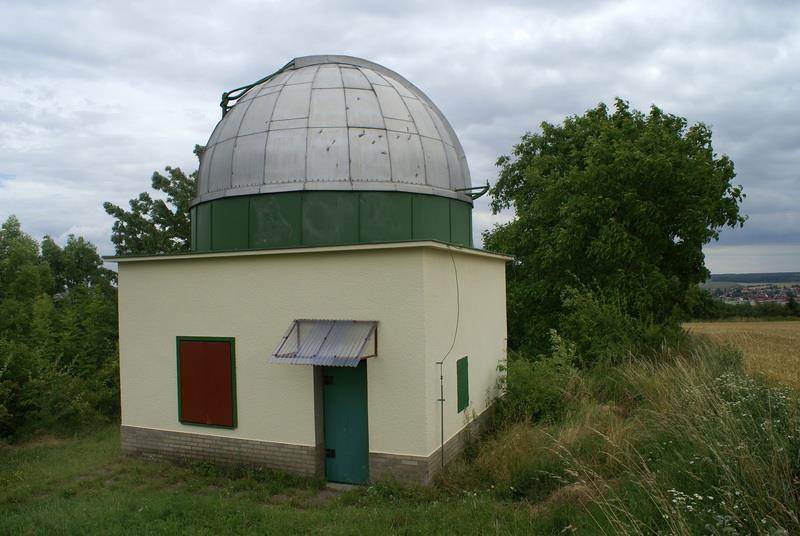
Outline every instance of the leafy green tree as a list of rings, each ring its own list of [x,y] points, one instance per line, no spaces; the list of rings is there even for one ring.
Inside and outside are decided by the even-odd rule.
[[[113,272],[104,268],[102,257],[98,254],[95,246],[81,237],[69,235],[63,251],[63,279],[66,287],[71,288],[82,286],[94,286],[105,282],[114,277]]]
[[[32,340],[36,342],[43,351],[45,355],[54,355],[56,352],[57,335],[56,322],[56,309],[52,298],[48,294],[42,293],[34,299],[32,307],[30,335]]]
[[[734,164],[726,155],[718,156],[712,148],[710,128],[700,123],[688,127],[686,119],[665,113],[654,105],[647,115],[629,108],[627,102],[617,99],[612,112],[603,103],[581,116],[570,116],[560,125],[541,123],[542,133],[526,133],[510,155],[498,158],[499,179],[491,191],[493,213],[513,208],[516,218],[484,233],[486,247],[515,256],[508,273],[509,334],[512,347],[527,349],[534,355],[547,350],[550,329],[565,330],[588,322],[567,322],[567,317],[579,308],[585,317],[593,311],[613,310],[618,317],[616,327],[639,321],[644,334],[649,326],[674,325],[691,289],[708,277],[701,246],[718,237],[721,228],[745,223],[738,207],[744,196],[741,186],[733,186]],[[576,299],[576,292],[591,295],[591,300]],[[593,323],[602,330],[603,322]]]
[[[15,437],[39,430],[65,431],[93,420],[115,417],[118,407],[118,372],[116,291],[113,272],[104,268],[94,245],[80,237],[70,236],[64,249],[46,236],[41,245],[22,231],[19,221],[13,215],[0,226],[0,438]]]
[[[53,286],[49,293],[54,294],[61,291],[66,288],[65,271],[65,261],[62,248],[49,236],[45,235],[41,243],[41,255],[43,259],[50,267],[53,277]]]
[[[12,215],[0,227],[0,336],[27,336],[30,326],[33,300],[38,295],[49,290],[53,285],[53,278],[49,266],[40,260],[38,243],[22,231],[18,219]]]
[[[165,253],[190,250],[191,230],[189,204],[196,192],[197,171],[187,175],[179,167],[165,167],[166,175],[154,171],[152,178],[152,189],[164,193],[167,199],[153,198],[149,192],[143,192],[129,202],[129,211],[109,202],[103,204],[105,211],[116,219],[112,229],[112,239],[118,255]],[[204,148],[196,144],[194,153],[199,159]]]
[[[686,294],[685,307],[686,312],[685,319],[704,319],[708,320],[722,318],[725,304],[714,299],[710,293],[706,290],[697,286],[689,289]]]
[[[41,245],[41,255],[43,260],[49,267],[52,274],[53,281],[52,294],[59,293],[76,287],[106,284],[115,280],[116,276],[114,272],[103,267],[102,257],[98,254],[96,246],[81,237],[76,237],[70,233],[67,239],[67,243],[63,249],[49,236],[45,236]]]

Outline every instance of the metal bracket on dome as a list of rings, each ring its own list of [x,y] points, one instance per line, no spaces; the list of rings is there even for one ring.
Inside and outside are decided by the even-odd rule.
[[[235,102],[251,89],[256,86],[269,80],[279,73],[293,65],[294,61],[290,61],[280,69],[269,75],[253,83],[230,90],[222,93],[220,105],[222,109],[222,116],[223,118],[232,107],[236,104]]]
[[[476,200],[486,194],[490,188],[488,180],[485,185],[467,188],[462,188],[454,190],[457,192],[465,192],[472,200]]]

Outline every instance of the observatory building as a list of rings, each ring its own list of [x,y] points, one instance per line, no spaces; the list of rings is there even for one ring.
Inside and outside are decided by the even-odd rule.
[[[297,57],[275,73],[255,83],[223,94],[223,113],[202,154],[196,196],[191,205],[191,253],[113,258],[119,265],[120,359],[123,453],[173,459],[203,459],[221,463],[255,465],[347,483],[364,483],[385,478],[425,483],[462,448],[467,432],[485,419],[495,394],[499,362],[506,357],[505,256],[472,248],[471,210],[477,188],[472,188],[465,153],[449,122],[422,91],[393,71],[368,61],[344,56]]]

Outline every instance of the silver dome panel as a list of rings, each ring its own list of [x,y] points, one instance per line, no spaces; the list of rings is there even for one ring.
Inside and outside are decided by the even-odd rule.
[[[473,203],[468,193],[461,190],[472,187],[464,150],[448,121],[424,93],[398,74],[372,62],[345,56],[309,56],[296,59],[266,81],[249,89],[219,122],[207,143],[200,167],[197,196],[192,204],[228,196],[303,190],[391,190],[438,195]]]

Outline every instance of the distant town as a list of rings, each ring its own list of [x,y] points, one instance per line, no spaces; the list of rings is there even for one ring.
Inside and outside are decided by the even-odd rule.
[[[787,305],[791,299],[798,299],[800,295],[800,272],[788,272],[786,273],[733,274],[715,274],[702,286],[717,300],[729,304],[740,304],[749,303],[750,305],[775,304]]]

